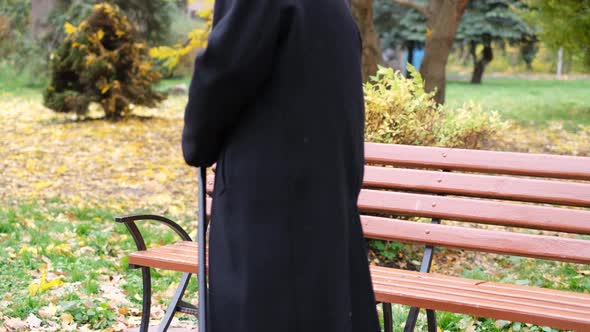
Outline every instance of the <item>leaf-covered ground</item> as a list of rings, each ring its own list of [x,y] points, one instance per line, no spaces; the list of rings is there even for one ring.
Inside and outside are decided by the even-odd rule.
[[[0,331],[120,331],[138,324],[140,319],[141,281],[138,271],[128,271],[125,256],[135,247],[126,229],[114,223],[114,216],[142,211],[167,215],[194,233],[196,210],[196,172],[184,164],[180,149],[180,138],[185,97],[172,97],[156,110],[140,109],[134,118],[116,123],[97,120],[75,121],[69,116],[57,115],[41,106],[39,94],[6,94],[0,95],[0,226]],[[490,255],[475,255],[464,252],[449,251],[442,254],[434,266],[437,270],[457,275],[589,292],[590,285],[587,268],[569,264],[553,263]],[[496,149],[590,155],[590,129],[586,127],[566,131],[560,123],[553,122],[541,128],[513,125],[498,142],[490,142],[489,147]],[[475,319],[469,316],[439,313],[440,327],[446,331],[542,331],[541,328],[515,323]],[[154,275],[154,309],[151,319],[160,320],[179,279],[179,274],[166,271],[157,271]],[[150,225],[143,227],[150,243],[158,244],[174,241],[175,235],[161,227]],[[396,331],[403,325],[405,307],[397,306],[396,311]],[[192,324],[191,320],[179,315],[174,325]],[[194,280],[187,291],[191,298],[197,296]]]
[[[36,199],[65,198],[72,203],[110,201],[110,207],[120,211],[146,206],[160,205],[166,206],[175,214],[185,214],[187,206],[194,207],[196,203],[195,193],[196,173],[184,165],[180,148],[184,98],[173,98],[167,101],[157,110],[142,110],[138,112],[139,116],[117,123],[99,120],[74,121],[69,117],[55,114],[41,105],[38,98],[22,98],[9,95],[0,97],[0,133],[3,142],[0,146],[0,189],[0,201],[31,200]]]
[[[41,106],[39,95],[21,97],[10,94],[0,95],[0,138],[0,245],[3,249],[0,254],[0,330],[46,330],[50,331],[119,330],[139,324],[141,281],[138,272],[126,270],[125,255],[134,248],[126,229],[114,222],[114,216],[142,211],[166,215],[179,221],[189,230],[194,231],[197,225],[192,222],[196,215],[196,172],[183,163],[180,146],[184,97],[172,97],[156,110],[138,110],[138,116],[123,122],[115,123],[98,120],[75,121],[69,116],[57,115]],[[178,274],[163,271],[154,276],[155,287],[153,320],[161,318],[178,280]],[[149,240],[160,243],[174,240],[173,234],[158,226],[145,226],[145,230],[151,235]],[[189,292],[195,294],[195,285],[191,285]]]

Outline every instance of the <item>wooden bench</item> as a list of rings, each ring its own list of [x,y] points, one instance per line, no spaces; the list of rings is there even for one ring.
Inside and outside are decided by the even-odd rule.
[[[436,331],[436,310],[549,326],[566,330],[590,331],[590,294],[484,281],[429,273],[436,246],[584,264],[590,264],[590,182],[590,158],[518,153],[510,153],[367,143],[364,187],[358,203],[361,210],[365,238],[420,244],[425,246],[420,272],[374,266],[370,267],[377,301],[383,304],[385,331],[392,331],[391,303],[412,306],[404,331],[413,331],[420,307],[427,309],[428,331]],[[195,307],[182,301],[182,296],[192,273],[197,273],[197,246],[180,227],[167,219],[156,216],[130,216],[116,219],[128,226],[140,250],[129,255],[130,268],[142,268],[144,280],[142,331],[147,331],[151,293],[149,275],[149,268],[160,268],[184,272],[181,283],[161,325],[160,332],[166,329],[175,312],[196,313]],[[173,228],[184,241],[156,248],[146,249],[134,221],[141,219],[156,219]],[[402,220],[400,216],[429,218],[430,222]],[[483,224],[466,228],[462,223]]]

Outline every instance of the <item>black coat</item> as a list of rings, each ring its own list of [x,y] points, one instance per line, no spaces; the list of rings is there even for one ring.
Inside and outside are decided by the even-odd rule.
[[[206,50],[198,56],[189,95],[182,143],[186,162],[194,166],[208,166],[217,161],[210,239],[210,269],[209,332],[375,332],[379,330],[364,241],[356,204],[363,177],[364,110],[361,71],[361,39],[346,0],[217,0],[214,11],[214,26]]]

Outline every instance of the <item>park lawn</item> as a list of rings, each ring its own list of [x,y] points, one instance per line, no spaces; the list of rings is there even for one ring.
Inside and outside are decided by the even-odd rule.
[[[82,329],[120,331],[129,326],[136,326],[140,321],[141,285],[140,271],[127,269],[126,254],[134,250],[134,244],[125,226],[114,222],[114,216],[123,214],[105,204],[88,204],[84,202],[74,203],[59,199],[39,201],[11,203],[0,206],[0,261],[0,329],[9,317],[25,321],[33,315],[41,320],[42,331],[77,331]],[[154,300],[153,305],[156,318],[161,317],[179,281],[180,273],[153,269]],[[153,224],[140,226],[148,244],[153,246],[178,240],[173,232],[164,227]],[[189,285],[186,298],[193,301],[196,296],[196,283],[194,279]],[[190,221],[181,219],[180,223],[190,230]],[[132,212],[150,212],[140,209]]]
[[[499,112],[504,119],[515,120],[524,125],[530,125],[546,127],[553,121],[562,121],[566,129],[575,130],[581,125],[590,126],[590,80],[586,79],[556,81],[558,80],[539,80],[484,78],[483,85],[474,85],[464,81],[450,81],[447,86],[446,104],[451,107],[457,107],[466,102],[474,101],[483,105],[484,109]]]
[[[32,315],[41,319],[46,330],[81,330],[85,324],[92,330],[99,330],[106,326],[130,326],[139,323],[141,281],[139,272],[126,269],[126,255],[135,247],[125,227],[114,223],[114,216],[138,212],[147,212],[168,215],[195,234],[196,174],[183,164],[179,145],[185,96],[173,96],[157,110],[139,110],[142,116],[118,123],[95,120],[74,121],[67,115],[57,115],[42,107],[39,91],[32,87],[22,87],[0,80],[0,84],[11,88],[0,92],[0,130],[5,142],[0,146],[3,174],[0,181],[0,222],[0,302],[0,326],[9,317],[25,320]],[[465,259],[455,265],[438,262],[439,271],[456,275],[521,283],[530,279],[532,285],[590,292],[590,285],[584,267],[567,264],[493,256],[489,259],[463,252],[449,252],[447,256],[460,256]],[[553,331],[550,329],[439,312],[438,316],[442,331]],[[154,275],[154,319],[159,318],[179,279],[179,273],[160,271]],[[452,82],[449,87],[449,104],[462,102],[488,96],[486,84],[494,84],[492,79],[479,88]],[[176,240],[174,233],[157,226],[145,226],[149,242],[156,245]],[[509,85],[494,101],[496,106],[483,105],[488,109],[510,104],[515,91],[527,89],[517,82]],[[564,100],[576,99],[580,92],[577,83],[563,90],[570,97],[548,98],[544,92],[539,98],[546,98],[545,106],[559,107]],[[407,307],[395,306],[396,331],[401,331]],[[158,88],[165,89],[188,80],[166,80]],[[527,112],[528,122],[543,126],[548,120],[533,121],[535,112]],[[188,293],[194,298],[196,287],[193,280]],[[544,86],[544,82],[536,82],[533,86]],[[418,325],[424,328],[424,319]]]
[[[43,331],[79,330],[83,325],[92,330],[112,331],[104,328],[115,327],[116,332],[125,327],[137,325],[140,319],[141,281],[139,271],[127,269],[126,255],[134,249],[134,245],[125,227],[113,221],[114,217],[122,214],[120,207],[107,203],[72,202],[66,199],[51,199],[31,202],[8,203],[0,206],[0,243],[3,249],[0,253],[0,320],[12,317],[25,320],[32,315],[42,320]],[[501,281],[585,292],[590,291],[590,278],[577,265],[514,257],[487,255],[480,257],[467,252],[442,249],[434,265],[435,271],[478,279]],[[498,332],[521,331],[558,331],[553,329],[514,322],[501,321],[443,312],[437,313],[441,331],[494,331]],[[180,273],[153,270],[154,306],[155,319],[160,318],[180,278]],[[177,236],[166,228],[152,224],[140,227],[150,247],[175,241]],[[395,332],[402,332],[408,310],[406,306],[394,305]],[[194,278],[187,291],[189,300],[195,301],[197,287]],[[188,218],[176,217],[180,224],[187,229],[194,229],[193,221]],[[162,208],[154,206],[130,211],[139,214]],[[176,324],[194,324],[194,320],[183,315]],[[418,330],[426,330],[426,317],[419,317]],[[451,264],[447,263],[452,255],[460,257]]]

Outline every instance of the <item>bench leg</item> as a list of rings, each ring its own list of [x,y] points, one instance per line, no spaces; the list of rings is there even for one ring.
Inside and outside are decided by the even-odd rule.
[[[151,282],[151,275],[149,267],[142,267],[143,293],[142,315],[140,328],[139,331],[142,332],[148,332],[149,326],[150,317],[151,309],[151,299],[152,295]]]
[[[384,332],[393,332],[393,318],[392,307],[391,303],[382,303],[383,313],[384,328]]]
[[[428,332],[437,332],[437,325],[436,312],[433,310],[427,309],[426,311],[427,315],[428,327]]]
[[[420,309],[416,307],[411,307],[409,312],[404,330],[404,332],[411,332],[415,330],[415,328]],[[434,310],[426,309],[428,325],[428,332],[437,332],[437,328],[436,313]]]
[[[420,308],[415,307],[411,307],[408,315],[404,329],[404,332],[410,332],[414,331],[417,321],[418,316],[420,309]]]
[[[177,310],[179,304],[184,294],[191,277],[191,273],[183,273],[180,283],[162,321],[161,322],[158,329],[158,332],[165,332],[169,327],[172,321]]]

